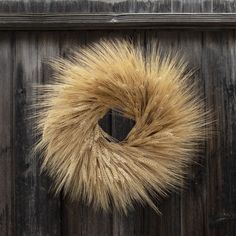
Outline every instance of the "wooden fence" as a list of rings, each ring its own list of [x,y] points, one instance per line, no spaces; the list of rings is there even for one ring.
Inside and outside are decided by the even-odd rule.
[[[236,73],[236,3],[232,1],[203,0],[189,1],[164,0],[150,1],[50,1],[15,1],[0,1],[0,235],[39,236],[53,235],[78,236],[195,236],[236,236]],[[175,193],[157,203],[162,211],[162,216],[158,215],[147,206],[138,205],[126,216],[121,216],[114,210],[110,213],[94,212],[92,208],[81,203],[73,204],[62,197],[54,197],[49,193],[50,179],[44,175],[40,175],[38,162],[30,154],[31,145],[35,142],[32,121],[28,119],[28,107],[32,102],[32,84],[37,83],[46,83],[50,81],[52,72],[46,62],[50,58],[59,56],[67,57],[72,46],[84,45],[103,37],[111,38],[118,37],[128,37],[135,41],[139,41],[145,46],[153,38],[160,41],[163,47],[179,48],[187,57],[191,67],[196,68],[195,80],[199,80],[208,105],[214,111],[216,120],[214,127],[216,133],[213,139],[204,145],[203,153],[199,158],[199,163],[191,168],[185,190]],[[103,124],[114,136],[123,136],[129,126],[122,119],[110,115]]]

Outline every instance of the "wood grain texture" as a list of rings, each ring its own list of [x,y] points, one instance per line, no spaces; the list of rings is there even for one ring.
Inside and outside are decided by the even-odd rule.
[[[190,13],[139,13],[105,14],[106,13],[92,14],[64,13],[44,13],[38,14],[32,13],[24,14],[0,14],[0,29],[3,30],[76,30],[115,29],[189,29],[236,29],[236,14],[214,13],[209,14],[203,13],[192,14]],[[187,9],[191,9],[190,4]]]
[[[42,82],[43,78],[43,74],[41,70],[42,63],[42,59],[45,55],[45,49],[49,57],[52,53],[55,44],[56,47],[56,38],[51,45],[47,42],[36,33],[15,33],[14,60],[13,78],[14,82],[14,153],[15,177],[15,235],[60,235],[60,213],[57,201],[49,192],[47,180],[39,174],[39,162],[37,157],[33,156],[31,152],[33,143],[36,142],[32,122],[29,118],[34,112],[28,109],[36,97],[32,95],[33,84]],[[39,45],[39,41],[44,44],[44,49]],[[50,45],[50,49],[46,48]],[[45,70],[44,75],[47,75]]]
[[[199,26],[193,25],[187,29],[182,28],[169,30],[167,23],[163,21],[162,29],[138,29],[137,18],[131,19],[133,25],[132,30],[122,26],[107,30],[97,30],[80,26],[71,29],[85,29],[81,31],[67,31],[65,25],[61,24],[61,31],[43,31],[44,27],[38,18],[37,28],[28,28],[34,31],[10,32],[0,32],[0,59],[1,65],[0,72],[0,89],[1,93],[0,106],[0,214],[0,235],[31,235],[36,236],[40,235],[93,236],[139,236],[143,235],[152,236],[221,236],[225,235],[232,236],[236,235],[236,136],[236,107],[235,103],[236,93],[236,33],[234,29],[221,30],[221,19],[213,14],[217,30],[205,30],[211,27],[209,21],[203,31],[199,30]],[[92,208],[82,203],[71,203],[64,197],[55,198],[49,192],[51,180],[44,175],[39,175],[39,166],[30,153],[30,149],[35,140],[31,121],[27,119],[28,113],[28,105],[32,103],[32,90],[32,86],[34,82],[45,83],[51,81],[52,70],[43,62],[49,58],[59,55],[67,57],[72,46],[84,45],[97,40],[103,37],[127,37],[136,41],[141,40],[144,47],[148,50],[148,42],[152,39],[160,40],[164,48],[173,47],[178,47],[187,57],[191,67],[198,68],[194,79],[198,80],[206,98],[207,106],[212,108],[215,114],[216,122],[212,128],[216,133],[210,141],[203,145],[203,152],[198,155],[198,163],[190,168],[186,188],[177,193],[173,193],[167,198],[157,202],[163,214],[160,216],[147,206],[136,205],[135,210],[129,212],[127,216],[120,215],[114,210],[110,213],[94,212]],[[213,12],[234,12],[234,6],[233,1],[196,1],[196,5],[191,5],[190,1],[173,1],[151,1],[143,3],[139,1],[115,2],[117,12],[125,12],[129,8],[131,12],[135,10],[143,13],[148,5],[148,11],[159,11],[186,12],[190,11]],[[113,114],[104,120],[104,124],[112,134],[123,137],[131,125]],[[46,11],[50,12],[58,10],[71,12],[73,8],[72,1],[63,5],[58,1],[44,1],[41,5],[41,11]],[[16,1],[11,4],[6,2],[5,6],[8,10],[12,7],[11,11],[28,12],[38,9],[40,1],[35,2],[25,1],[20,2],[15,6]],[[87,7],[91,11],[99,11],[101,2],[91,3],[85,1],[83,8]],[[107,3],[103,3],[104,11],[112,11],[108,6],[112,7]],[[235,24],[235,15],[227,15],[233,21],[226,24]],[[151,16],[147,16],[148,24],[143,28],[149,28],[151,23]],[[62,21],[58,21],[58,26],[46,29],[56,29]],[[91,19],[91,26],[98,18]],[[128,19],[125,13],[120,19]],[[174,25],[173,18],[169,26]],[[36,31],[39,27],[41,31]],[[67,23],[73,24],[73,21]]]
[[[206,151],[205,143],[201,144],[202,151],[197,155],[195,160],[198,164],[194,163],[188,172],[188,178],[186,179],[185,188],[182,192],[181,197],[181,227],[182,235],[186,236],[189,235],[208,235],[207,198],[207,174],[208,176],[207,167],[207,160],[205,151]],[[205,78],[205,74],[203,74],[202,64],[204,59],[203,57],[202,32],[182,32],[179,36],[179,45],[189,64],[189,67],[196,70],[194,77],[194,80],[198,82],[199,88],[204,96],[208,96],[208,92],[204,93]],[[204,73],[208,73],[205,70]]]
[[[234,1],[217,0],[213,0],[212,5],[214,13],[215,12],[219,12],[223,13],[221,12],[230,13],[235,13],[236,11],[236,2]]]
[[[11,46],[12,42],[12,33],[0,33],[0,61],[1,65],[0,70],[1,79],[0,80],[0,92],[1,96],[0,101],[0,234],[5,235],[9,235],[13,232],[14,228],[14,167],[12,158],[13,154],[12,135],[13,126],[12,119],[12,68],[12,50]]]
[[[207,207],[209,219],[209,235],[234,235],[236,226],[235,221],[235,174],[235,147],[234,143],[235,137],[235,61],[235,31],[228,31],[223,35],[219,32],[210,33],[205,32],[203,36],[203,60],[202,67],[205,78],[205,90],[207,94],[207,102],[213,109],[215,113],[216,121],[214,128],[216,131],[215,137],[212,141],[208,143],[206,156],[208,163],[207,168],[208,172],[207,191]]]
[[[38,196],[37,197],[38,205],[41,206],[38,214],[40,227],[44,229],[42,231],[44,235],[61,235],[61,204],[60,197],[54,197],[52,192],[50,190],[52,183],[49,177],[46,176],[46,174],[41,174],[37,172],[38,183],[37,184],[39,188]],[[53,73],[52,69],[49,65],[49,61],[59,56],[60,54],[60,37],[59,32],[44,32],[39,34],[36,34],[37,38],[37,61],[38,59],[37,67],[37,71],[38,83],[43,84],[49,83],[52,79]],[[37,168],[38,171],[38,165]]]
[[[148,13],[155,12],[171,12],[171,5],[173,0],[150,0],[152,1],[141,0],[135,1],[137,0],[100,0],[96,1],[92,0],[86,0],[82,1],[78,0],[45,0],[47,1],[39,0],[28,1],[26,0],[15,0],[11,1],[9,0],[5,1],[5,0],[0,3],[1,12],[15,13],[18,12],[30,12],[34,13],[39,12],[79,12],[84,13],[107,12],[112,12],[117,13],[121,12],[125,13],[134,13],[138,12],[142,13],[144,12]]]
[[[30,160],[30,147],[33,143],[32,124],[26,121],[27,113],[27,107],[30,103],[30,94],[32,90],[32,83],[36,82],[38,78],[37,75],[37,50],[36,35],[30,34],[17,34],[17,40],[15,44],[14,53],[15,51],[14,58],[15,63],[14,66],[14,126],[15,124],[14,133],[14,159],[16,168],[15,171],[15,206],[16,226],[15,224],[16,235],[36,234],[38,228],[37,221],[37,209],[39,206],[36,199],[37,185],[37,162]]]
[[[118,13],[165,13],[188,12],[196,13],[203,12],[225,12],[234,13],[236,10],[236,6],[235,1],[223,0],[193,0],[195,1],[187,0],[149,0],[151,1],[143,0],[82,0],[30,0],[32,1],[24,0],[4,0],[0,2],[0,12],[9,13],[38,13],[61,12],[96,13],[100,12],[101,13],[107,12]]]

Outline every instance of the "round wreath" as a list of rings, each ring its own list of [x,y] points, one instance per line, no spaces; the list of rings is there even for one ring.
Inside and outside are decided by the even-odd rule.
[[[145,53],[141,48],[128,41],[122,40],[103,40],[77,51],[70,60],[58,59],[52,64],[56,72],[54,82],[50,85],[43,86],[43,100],[40,104],[39,115],[37,127],[41,137],[36,147],[42,154],[42,167],[54,180],[56,193],[62,190],[74,200],[82,199],[89,203],[106,210],[112,205],[123,212],[127,212],[128,207],[133,206],[134,201],[146,202],[158,211],[158,209],[151,199],[153,194],[165,195],[173,188],[181,186],[183,178],[186,172],[186,167],[193,161],[193,155],[198,148],[199,141],[204,139],[205,114],[203,101],[198,94],[195,85],[190,78],[192,73],[187,70],[187,65],[181,57],[177,56],[171,57],[171,53],[162,54],[156,44],[152,44],[151,50]],[[113,138],[102,130],[98,122],[110,109],[122,111],[124,116],[135,121],[135,125],[122,142],[114,142]]]

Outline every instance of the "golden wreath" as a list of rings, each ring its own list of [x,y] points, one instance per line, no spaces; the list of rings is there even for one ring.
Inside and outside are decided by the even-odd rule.
[[[40,151],[42,155],[42,167],[54,180],[54,186],[57,193],[61,190],[73,200],[81,199],[107,211],[111,205],[123,212],[127,212],[128,207],[132,207],[135,201],[148,203],[158,212],[157,206],[152,201],[152,195],[164,196],[172,189],[181,186],[188,165],[192,163],[195,153],[199,147],[199,142],[205,139],[206,112],[204,103],[199,94],[195,84],[190,79],[192,73],[187,70],[187,63],[178,55],[172,57],[170,53],[162,55],[158,46],[153,43],[148,53],[144,53],[143,49],[126,40],[100,40],[102,41],[80,49],[71,59],[58,59],[53,64],[56,74],[52,84],[42,86],[43,96],[38,113],[37,126],[38,132],[42,135],[35,149]],[[99,126],[98,122],[110,109],[122,111],[124,116],[135,121],[135,125],[122,142],[117,142]]]

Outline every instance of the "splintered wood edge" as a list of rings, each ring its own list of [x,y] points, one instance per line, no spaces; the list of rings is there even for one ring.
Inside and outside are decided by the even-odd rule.
[[[141,28],[148,29],[154,28],[175,29],[183,28],[184,29],[215,29],[231,29],[236,28],[236,14],[224,13],[181,13],[177,14],[173,13],[136,13],[114,14],[88,14],[66,13],[65,14],[59,13],[38,13],[22,14],[19,13],[15,14],[0,14],[0,30],[78,30],[85,29],[83,30],[92,29],[129,29],[133,28],[137,29]]]

